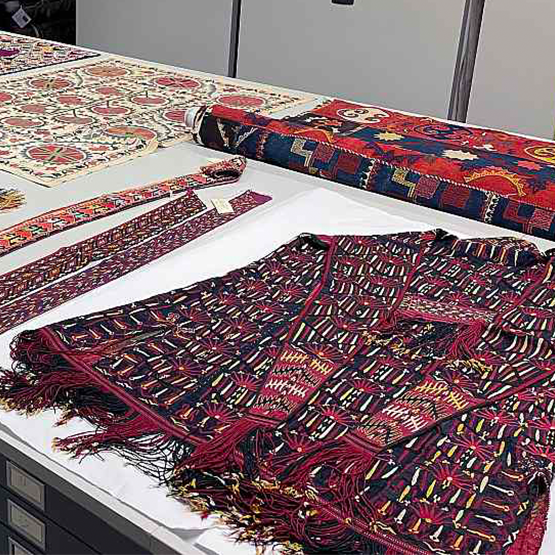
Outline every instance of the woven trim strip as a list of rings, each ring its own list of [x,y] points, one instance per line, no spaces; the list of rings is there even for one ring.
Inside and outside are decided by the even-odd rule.
[[[10,329],[99,287],[107,284],[181,247],[271,200],[270,197],[248,190],[231,201],[234,212],[229,214],[220,214],[215,210],[211,210],[191,220],[163,232],[155,238],[134,246],[104,260],[95,266],[80,273],[7,305],[0,316],[0,334]]]
[[[241,176],[246,166],[246,160],[242,157],[236,157],[231,159],[202,167],[199,172],[172,178],[143,186],[103,195],[72,205],[47,212],[0,231],[0,258],[16,250],[56,234],[117,213],[191,189],[199,189],[235,183]]]
[[[205,205],[193,191],[186,191],[183,196],[149,212],[71,246],[63,247],[47,256],[0,276],[0,307],[75,272],[82,270],[92,263],[107,258],[147,240],[205,210]]]

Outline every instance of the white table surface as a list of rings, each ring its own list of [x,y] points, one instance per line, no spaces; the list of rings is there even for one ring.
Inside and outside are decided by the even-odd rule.
[[[0,368],[10,365],[9,343],[17,333],[64,319],[144,298],[150,295],[190,284],[244,265],[263,256],[300,233],[351,234],[392,233],[441,227],[457,235],[469,237],[522,236],[500,228],[338,185],[316,178],[249,161],[246,172],[238,184],[200,191],[199,196],[207,202],[212,198],[228,198],[248,189],[272,195],[272,202],[123,278],[89,293],[0,336]],[[127,466],[115,455],[86,459],[80,463],[51,450],[51,440],[57,436],[66,436],[86,429],[86,425],[76,420],[61,428],[52,428],[57,416],[51,411],[31,418],[0,411],[0,438],[21,450],[68,481],[124,515],[157,538],[183,553],[199,553],[195,546],[206,552],[224,555],[255,555],[254,547],[237,544],[227,537],[229,532],[214,519],[203,520],[172,499],[149,478]],[[18,211],[0,215],[0,229],[37,214],[110,191],[115,191],[194,171],[211,159],[225,156],[191,144],[183,144],[77,179],[52,190],[0,171],[0,188],[14,187],[27,193],[27,205]],[[99,222],[94,222],[37,243],[0,259],[0,274],[66,245],[102,231],[138,214],[158,206],[159,202],[128,211]],[[541,555],[555,553],[555,517],[552,513]],[[528,238],[544,249],[555,247],[553,242]]]
[[[442,227],[460,236],[487,236],[510,235],[506,230],[333,184],[326,181],[249,161],[246,172],[238,184],[200,191],[203,200],[220,197],[230,197],[247,189],[269,194],[274,198],[271,202],[181,249],[123,278],[89,293],[0,336],[0,367],[10,365],[9,344],[15,335],[25,329],[37,328],[63,319],[141,299],[153,294],[190,284],[244,265],[265,255],[301,232],[375,234]],[[101,489],[110,505],[114,501],[132,508],[148,518],[153,534],[172,538],[183,551],[192,543],[222,555],[256,553],[253,547],[235,544],[226,538],[226,529],[218,526],[214,519],[202,520],[171,499],[147,477],[127,466],[115,455],[104,455],[102,460],[91,458],[79,463],[51,450],[51,440],[58,435],[65,436],[86,429],[86,425],[76,420],[61,428],[52,428],[57,416],[52,411],[30,418],[0,411],[0,438],[8,433],[31,446],[42,455],[41,462],[53,470],[63,466],[71,483],[86,480],[89,490]],[[221,158],[217,154],[190,143],[155,153],[148,157],[89,176],[53,190],[46,190],[11,177],[10,184],[25,187],[33,199],[40,197],[54,205],[53,198],[78,200],[72,191],[79,191],[79,196],[90,196],[106,190],[117,190],[159,178],[193,171],[210,158]],[[120,215],[105,222],[95,222],[14,253],[1,260],[2,271],[107,227],[122,219]],[[0,226],[4,227],[4,220],[13,220],[17,213],[0,217]],[[547,546],[551,544],[546,541],[544,554],[550,553]],[[38,201],[27,209],[35,211]],[[129,218],[135,210],[124,215]]]

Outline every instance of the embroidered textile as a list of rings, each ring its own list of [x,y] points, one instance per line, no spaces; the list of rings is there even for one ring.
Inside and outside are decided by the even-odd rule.
[[[199,116],[196,138],[200,143],[213,148],[239,154],[355,187],[514,230],[550,239],[555,239],[555,146],[552,142],[525,138],[507,133],[443,122],[427,117],[412,116],[390,110],[333,99],[315,110],[280,121],[218,106]]]
[[[53,186],[97,170],[149,153],[158,146],[169,146],[190,138],[190,131],[185,118],[187,109],[192,106],[217,103],[267,113],[287,108],[312,99],[310,95],[291,96],[271,88],[239,85],[232,79],[203,77],[183,72],[172,71],[148,64],[110,58],[73,67],[5,80],[0,95],[0,120],[2,124],[0,139],[0,168],[46,186]]]
[[[18,298],[68,275],[81,270],[89,265],[135,245],[205,210],[205,205],[192,190],[187,190],[184,195],[177,199],[101,233],[69,246],[63,247],[51,254],[0,276],[0,308]]]
[[[52,43],[26,36],[0,33],[0,75],[4,75],[34,69],[65,63],[98,56],[98,54],[72,46]]]
[[[0,292],[4,292],[15,301],[2,306],[0,318],[0,334],[5,332],[29,320],[146,265],[271,200],[269,196],[248,191],[230,200],[234,212],[223,215],[212,209],[192,219],[188,218],[204,209],[201,201],[191,192],[177,200],[106,232],[11,273],[0,277]],[[52,283],[59,278],[99,260],[97,264],[63,280]],[[50,286],[31,293],[49,282]],[[23,277],[21,285],[16,280]],[[126,236],[130,232],[134,234]]]
[[[6,407],[29,412],[55,407],[64,410],[63,422],[76,415],[88,420],[97,430],[57,441],[59,447],[79,457],[112,449],[168,486],[172,494],[205,514],[217,513],[238,529],[240,537],[260,545],[280,543],[294,553],[443,554],[455,553],[529,555],[538,553],[543,535],[555,455],[554,257],[540,253],[531,243],[512,239],[460,240],[441,231],[380,236],[301,236],[263,259],[223,276],[127,305],[22,333],[13,346],[14,365],[0,380],[0,396]]]
[[[0,189],[0,212],[6,212],[15,210],[19,208],[25,204],[25,195],[21,192],[15,189]]]
[[[16,250],[70,229],[146,203],[166,198],[173,194],[179,193],[189,189],[198,189],[234,183],[240,178],[246,165],[246,160],[240,156],[215,163],[202,167],[198,173],[185,175],[138,187],[99,196],[82,202],[45,213],[0,231],[0,258]]]

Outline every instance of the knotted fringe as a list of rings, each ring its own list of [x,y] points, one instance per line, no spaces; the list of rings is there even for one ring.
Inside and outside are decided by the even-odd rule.
[[[459,359],[474,358],[476,345],[483,336],[488,326],[487,322],[475,321],[464,327],[462,331],[453,338],[449,338],[448,354],[455,359]],[[399,316],[395,309],[384,314],[380,319],[376,327],[376,331],[383,333],[389,333],[395,330],[399,324]]]
[[[70,364],[61,351],[55,352],[41,333],[33,331],[21,334],[12,345],[14,368],[0,374],[0,398],[9,408],[27,413],[56,408],[64,411],[60,424],[76,416],[83,418],[95,427],[95,431],[57,440],[55,446],[77,457],[96,455],[107,451],[117,453],[134,466],[170,489],[170,495],[205,516],[216,511],[228,525],[234,527],[238,539],[249,541],[260,547],[282,545],[290,553],[342,553],[361,552],[379,555],[387,555],[388,549],[359,534],[350,527],[349,523],[321,510],[318,504],[307,496],[300,483],[294,483],[299,475],[307,485],[311,479],[310,472],[315,462],[328,460],[354,466],[345,469],[345,476],[354,469],[360,474],[368,462],[363,453],[357,453],[349,446],[337,445],[323,456],[315,452],[304,458],[294,471],[283,477],[283,483],[267,482],[259,478],[250,480],[239,471],[248,455],[246,446],[255,444],[258,455],[263,453],[263,423],[245,418],[225,434],[221,442],[210,443],[196,449],[184,439],[168,435],[150,418],[133,410],[115,395],[94,381],[82,370]],[[354,506],[355,495],[343,496],[343,502],[338,504],[341,514],[356,514],[360,518],[370,520],[373,510],[362,505]],[[210,468],[206,471],[191,470],[190,467]],[[345,483],[341,490],[355,491]],[[92,355],[81,352],[83,360]],[[265,468],[258,458],[259,470]],[[338,495],[330,491],[330,498]]]
[[[4,189],[0,189],[0,212],[6,212],[18,209],[25,204],[25,195],[21,192],[17,190],[13,189],[6,190]]]
[[[342,498],[350,498],[354,492],[348,486],[354,482],[354,478],[368,472],[375,461],[373,454],[346,442],[342,442],[326,448],[318,448],[287,467],[279,477],[286,486],[308,485],[311,480],[311,475],[315,468],[326,466],[333,468],[340,474],[337,485],[337,491],[342,490],[346,492]]]
[[[15,362],[12,369],[3,371],[0,375],[0,399],[7,409],[21,411],[28,415],[47,409],[58,408],[66,412],[61,423],[67,422],[72,414],[86,412],[93,420],[102,423],[103,415],[107,415],[111,421],[128,411],[128,407],[110,392],[101,390],[97,385],[91,384],[91,380],[85,373],[76,370],[58,353],[54,351],[46,344],[43,336],[36,331],[22,333],[13,340],[11,347],[11,355]]]
[[[265,434],[263,430],[258,430],[247,438],[238,448],[242,454],[243,466],[239,473],[247,480],[277,480],[282,491],[297,491],[304,492],[313,490],[314,474],[316,469],[326,469],[334,477],[329,481],[330,485],[329,497],[333,499],[332,505],[343,515],[355,515],[368,521],[378,516],[374,509],[363,504],[363,500],[357,496],[365,476],[372,468],[377,469],[377,465],[386,463],[376,458],[374,454],[355,445],[342,441],[324,446],[317,446],[307,451],[300,453],[294,450],[288,455],[281,454],[274,459],[270,454],[282,441],[271,434]],[[273,515],[273,507],[268,509]],[[277,519],[278,515],[271,517]]]
[[[350,527],[349,523],[330,514],[293,488],[284,488],[283,484],[261,480],[249,481],[243,475],[233,474],[215,476],[207,472],[187,471],[173,479],[172,494],[195,504],[198,510],[219,515],[223,522],[235,530],[235,537],[240,541],[247,541],[259,547],[282,545],[280,552],[288,555],[313,554],[343,554],[360,553],[380,555],[398,554],[358,533]]]
[[[399,322],[399,318],[397,310],[390,310],[381,316],[375,328],[375,331],[381,333],[389,333],[393,331],[397,328]]]
[[[72,453],[75,458],[93,454],[97,454],[102,451],[110,450],[111,446],[126,447],[145,453],[149,452],[158,442],[170,437],[160,432],[159,427],[151,420],[136,412],[130,411],[125,417],[111,422],[104,416],[102,425],[97,425],[97,430],[94,432],[77,434],[64,439],[59,438],[55,440],[54,447],[64,451]],[[152,441],[145,441],[145,436],[153,436]],[[140,437],[140,442],[134,441]]]
[[[222,472],[230,469],[230,465],[236,464],[241,465],[240,454],[237,449],[240,442],[247,437],[249,433],[263,426],[260,422],[246,418],[243,418],[234,424],[215,439],[197,447],[194,453],[188,460],[184,462],[184,466],[189,469],[204,470],[210,470],[214,472]]]
[[[57,352],[47,344],[44,336],[40,332],[32,331],[20,334],[12,344],[12,356],[15,362],[12,370],[4,370],[0,375],[0,402],[11,410],[16,410],[29,415],[48,409],[62,410],[62,416],[56,425],[63,425],[76,416],[82,418],[95,427],[94,431],[55,440],[54,447],[69,453],[75,458],[98,454],[109,451],[118,453],[131,464],[158,480],[160,484],[166,485],[177,467],[193,449],[186,441],[165,432],[150,418],[133,410],[115,395],[92,380],[86,373],[70,364],[63,356],[63,352]]]

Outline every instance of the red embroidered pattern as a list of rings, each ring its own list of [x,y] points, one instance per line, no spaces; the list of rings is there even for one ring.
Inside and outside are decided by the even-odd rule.
[[[31,37],[20,35],[11,35],[0,33],[0,75],[3,75],[65,63],[98,56],[98,54],[71,46],[51,43]]]
[[[430,117],[413,116],[390,110],[334,99],[304,113],[282,119],[275,119],[222,106],[214,106],[197,111],[194,137],[196,141],[209,147],[244,156],[327,179],[355,188],[384,195],[510,229],[551,239],[555,238],[555,152],[551,143],[537,139],[529,139],[507,133],[437,121]]]
[[[173,194],[182,192],[188,189],[198,189],[237,182],[246,167],[246,160],[240,156],[235,158],[203,167],[199,173],[182,176],[143,186],[114,193],[110,193],[72,205],[45,213],[0,231],[0,257],[28,245],[56,234],[143,204],[168,197]]]
[[[181,247],[203,235],[272,199],[249,190],[232,200],[233,214],[220,214],[214,209],[175,227],[177,223],[199,211],[197,205],[187,206],[187,198],[174,202],[181,209],[176,214],[170,214],[171,218],[163,218],[167,210],[159,210],[151,228],[143,228],[140,234],[120,243],[115,254],[104,259],[97,265],[76,275],[72,276],[29,295],[18,299],[4,307],[0,319],[0,333],[4,332],[73,299],[123,276]],[[104,238],[125,232],[133,223],[123,225],[99,237]],[[59,274],[69,274],[74,267],[70,259],[70,264]],[[95,238],[76,246],[89,247],[96,242]],[[153,218],[150,213],[140,218],[142,223]],[[76,250],[70,247],[64,254],[70,255]],[[37,275],[32,288],[39,287]],[[42,260],[34,268],[35,272],[42,266]],[[166,224],[174,225],[167,229]],[[13,294],[20,293],[12,289]],[[55,264],[57,259],[54,255]]]
[[[554,260],[526,242],[508,239],[460,240],[442,231],[366,237],[301,236],[265,258],[229,274],[131,304],[22,333],[14,345],[15,368],[5,371],[0,383],[0,397],[7,407],[30,412],[55,407],[88,420],[96,431],[59,440],[57,445],[78,457],[113,450],[169,487],[172,495],[205,514],[217,513],[238,530],[239,537],[259,545],[280,544],[291,552],[441,554],[478,553],[535,555],[542,541],[547,489],[555,460],[555,355],[552,338],[555,315]],[[442,303],[449,318],[439,318]]]
[[[245,85],[235,80],[173,70],[147,63],[110,57],[86,63],[3,80],[0,98],[0,120],[3,124],[0,139],[0,169],[48,187],[52,187],[90,173],[151,153],[159,147],[167,147],[190,140],[190,127],[187,118],[187,110],[196,106],[217,104],[244,108],[249,111],[271,113],[313,100],[313,95],[303,94],[292,95],[268,86]]]

